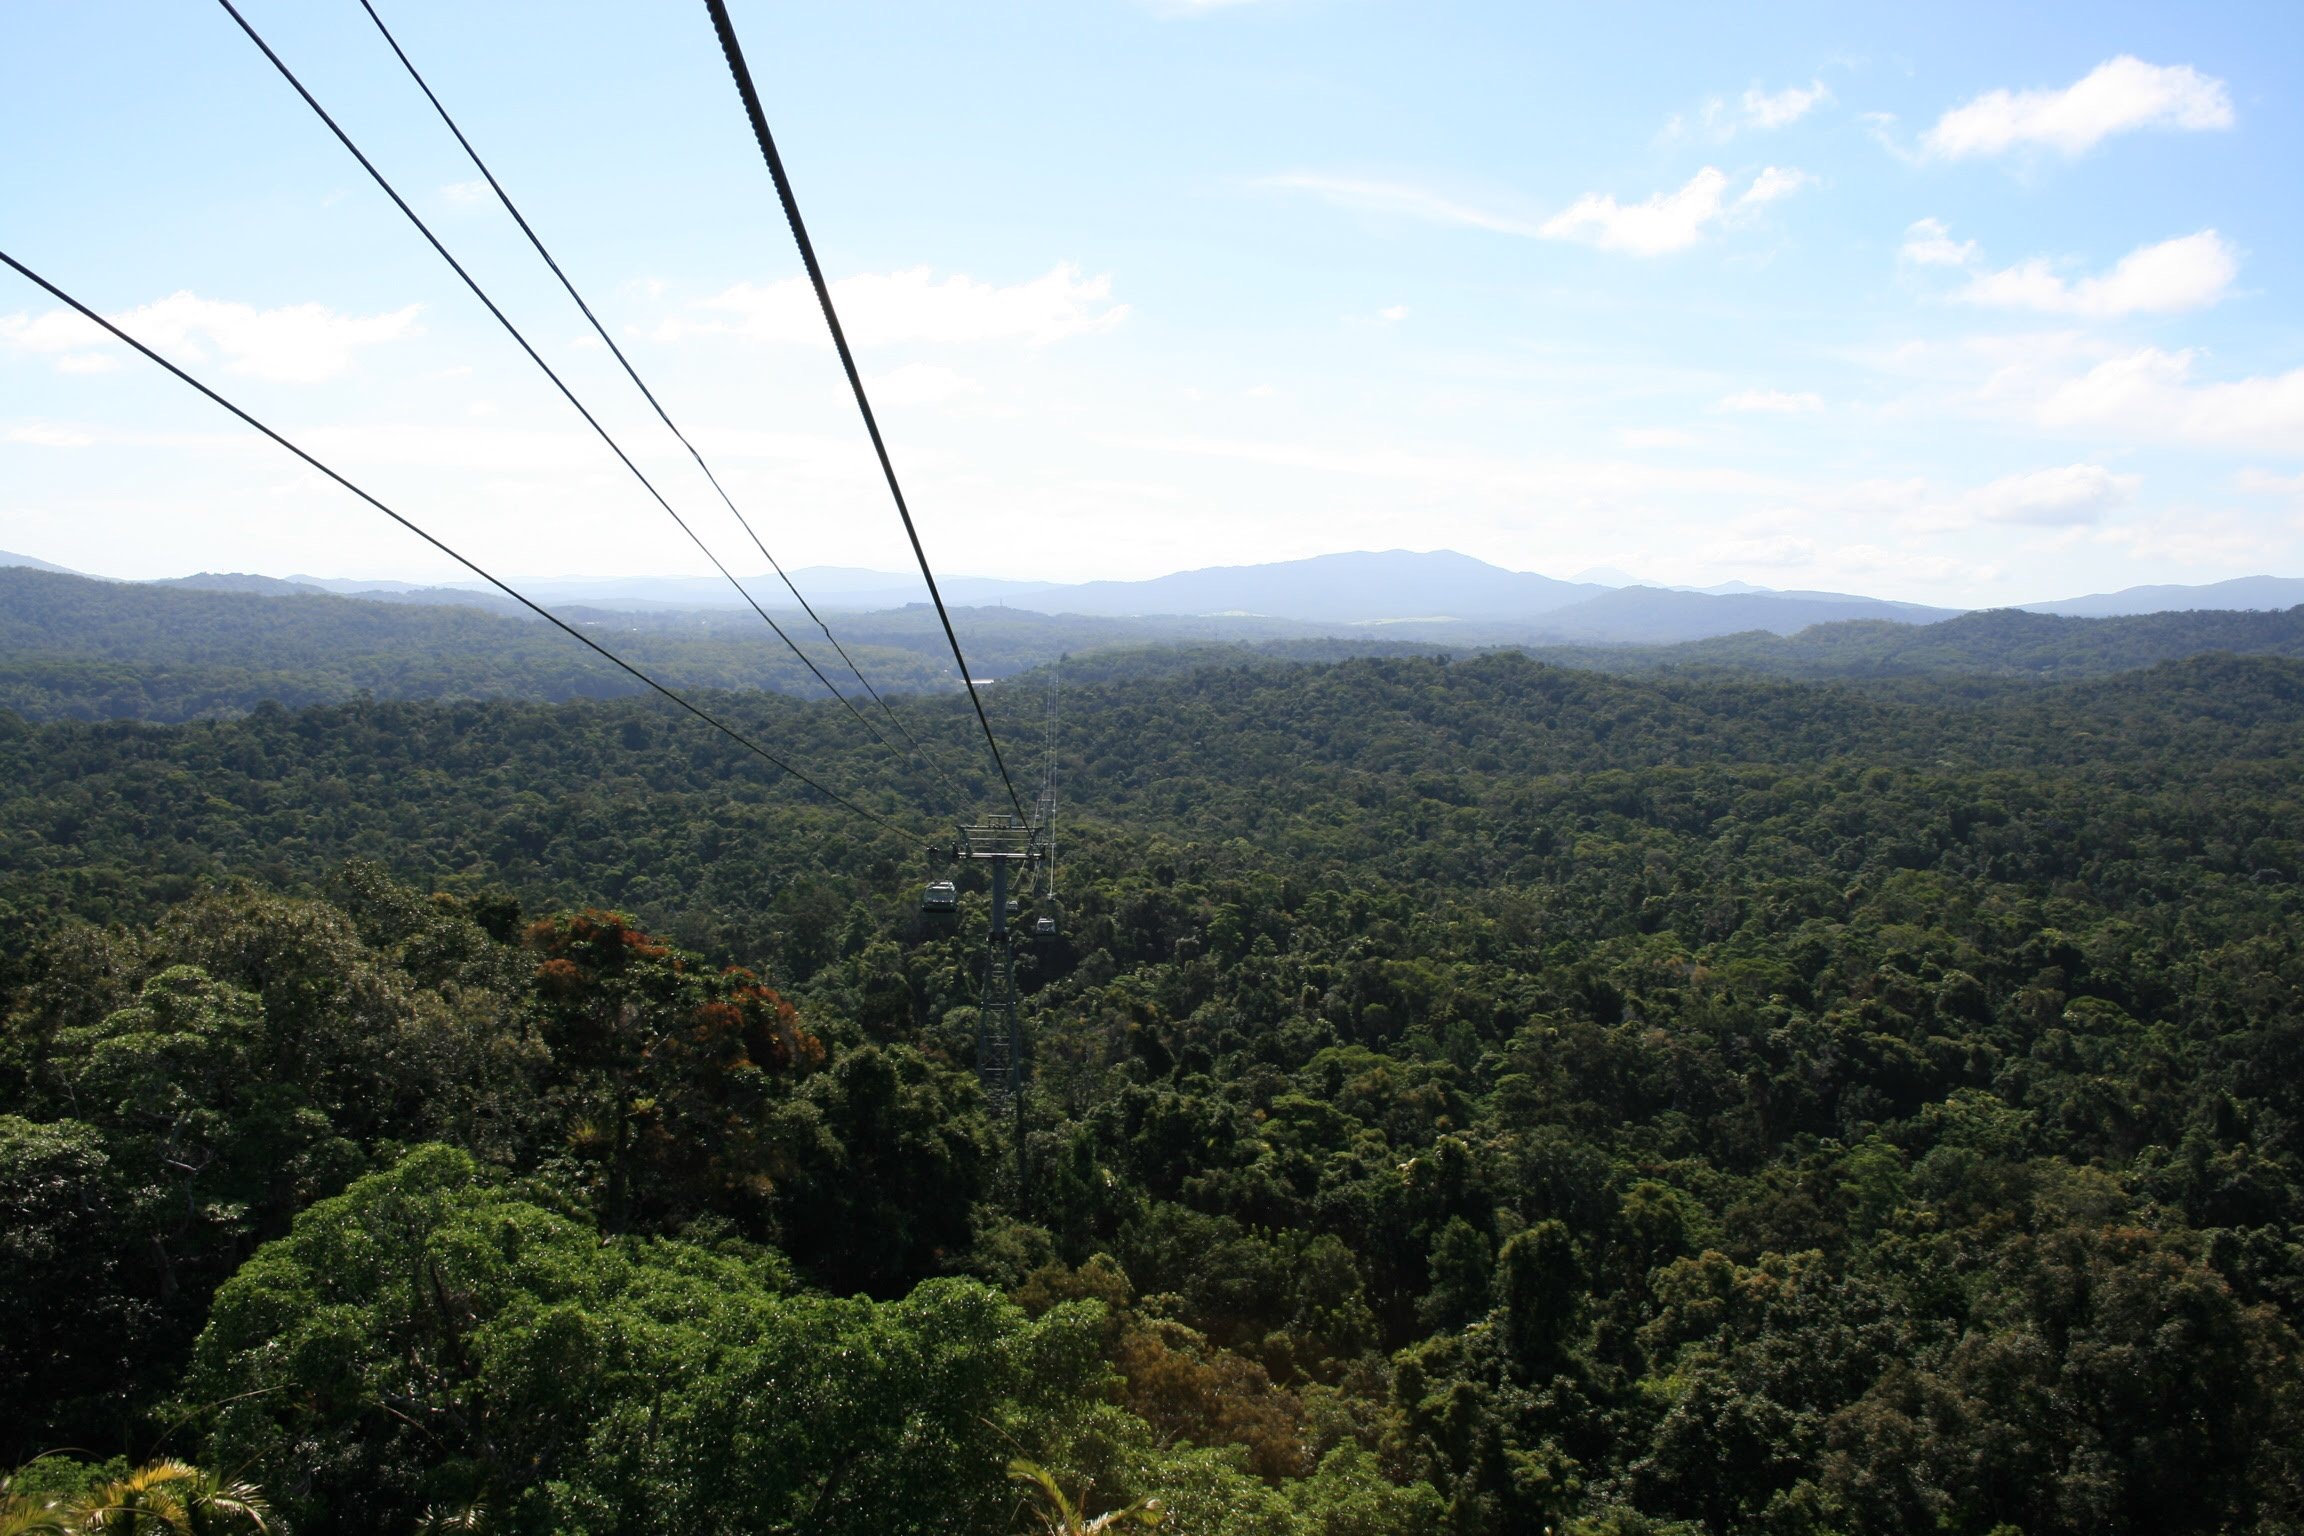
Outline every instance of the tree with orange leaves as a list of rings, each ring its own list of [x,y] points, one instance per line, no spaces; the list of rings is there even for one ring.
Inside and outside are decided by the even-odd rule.
[[[534,979],[546,1039],[563,1073],[568,1144],[597,1168],[602,1221],[612,1230],[674,1226],[701,1215],[724,1216],[755,1237],[771,1228],[772,1158],[763,1133],[770,1107],[796,1079],[823,1063],[824,1048],[790,1003],[743,968],[714,969],[643,931],[621,913],[589,909],[542,920],[528,930],[527,945],[540,956]]]

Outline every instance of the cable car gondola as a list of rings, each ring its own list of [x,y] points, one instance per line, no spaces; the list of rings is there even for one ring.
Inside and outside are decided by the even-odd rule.
[[[1034,928],[1036,936],[1045,938],[1054,936],[1057,932],[1057,924],[1054,917],[1043,915],[1037,919]]]
[[[922,911],[933,913],[955,912],[957,905],[957,888],[955,882],[944,880],[930,883],[926,887],[921,904]]]

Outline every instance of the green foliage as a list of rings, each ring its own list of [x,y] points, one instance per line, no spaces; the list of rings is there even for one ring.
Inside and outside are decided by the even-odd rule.
[[[298,1528],[409,1529],[425,1516],[575,1532],[636,1525],[1013,1528],[1012,1458],[1045,1466],[1081,1521],[1157,1496],[1169,1531],[1888,1533],[2276,1532],[2304,1521],[2304,906],[2304,668],[2210,656],[2094,684],[1848,689],[1681,675],[1625,679],[1496,657],[1220,668],[1084,685],[1068,698],[1063,931],[1020,963],[1033,1070],[1021,1150],[984,1112],[968,1059],[987,914],[978,889],[943,927],[917,913],[916,849],[856,830],[645,704],[351,705],[162,729],[58,724],[0,732],[0,872],[21,933],[0,1057],[0,1401],[15,1455],[60,1442],[141,1453],[163,1428],[260,1480]],[[723,701],[748,726],[892,809],[927,793],[817,710],[752,695]],[[1020,740],[1030,687],[990,694]],[[945,701],[902,704],[944,746]]]
[[[407,1529],[427,1507],[480,1507],[490,1527],[518,1531],[630,1529],[640,1525],[734,1532],[796,1519],[830,1531],[879,1529],[901,1508],[915,1530],[976,1530],[1003,1504],[1000,1473],[1012,1444],[1055,1458],[1091,1419],[1104,1373],[1093,1306],[1058,1306],[1034,1320],[976,1282],[935,1280],[888,1304],[793,1293],[770,1255],[667,1238],[605,1241],[589,1223],[545,1209],[484,1177],[466,1155],[432,1146],[314,1206],[220,1290],[186,1383],[189,1400],[205,1405],[215,1452],[264,1471],[298,1526],[377,1532]]]

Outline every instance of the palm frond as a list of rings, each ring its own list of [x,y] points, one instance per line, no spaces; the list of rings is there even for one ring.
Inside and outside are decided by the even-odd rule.
[[[1159,1499],[1147,1497],[1089,1520],[1083,1517],[1088,1487],[1084,1485],[1078,1503],[1066,1495],[1054,1475],[1034,1462],[1019,1457],[1008,1464],[1009,1479],[1024,1485],[1033,1506],[1032,1513],[1045,1536],[1092,1536],[1130,1524],[1155,1529],[1166,1517],[1166,1508]]]

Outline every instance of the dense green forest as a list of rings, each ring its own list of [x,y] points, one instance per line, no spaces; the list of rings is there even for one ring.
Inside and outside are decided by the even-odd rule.
[[[480,593],[450,601],[394,601],[263,590],[288,584],[247,577],[251,591],[107,582],[60,573],[0,566],[0,706],[30,721],[128,719],[170,722],[239,716],[267,701],[292,708],[369,697],[388,700],[622,698],[645,691],[638,682],[503,599]],[[1171,676],[1216,666],[1455,654],[1509,648],[1561,666],[1641,675],[1935,683],[1967,692],[1996,683],[2087,679],[2210,652],[2304,657],[2304,607],[2281,612],[2173,612],[2104,619],[2063,618],[2011,610],[1979,612],[1928,625],[1864,620],[1817,624],[1788,637],[1762,631],[1667,646],[1541,644],[1528,626],[1426,623],[1322,626],[1245,616],[1121,619],[989,607],[958,610],[956,623],[978,675],[1000,679],[1068,657],[1071,676],[1093,680]],[[561,616],[680,688],[765,689],[821,699],[823,685],[750,610],[632,612],[570,606]],[[939,693],[959,687],[933,610],[914,608],[838,617],[845,647],[883,693]],[[846,667],[808,618],[769,602],[788,635],[835,684],[860,695]]]
[[[2005,626],[2030,669],[2089,680],[1833,684],[1678,670],[1624,677],[1508,655],[1072,666],[1053,746],[1065,789],[1058,932],[1021,961],[1032,1065],[1020,1147],[970,1070],[987,898],[940,919],[917,910],[944,814],[995,803],[951,697],[897,702],[974,804],[860,736],[837,709],[771,693],[715,694],[711,707],[911,829],[876,831],[652,701],[340,702],[175,725],[0,718],[0,1457],[34,1487],[78,1488],[164,1450],[257,1482],[291,1531],[1014,1530],[1023,1518],[1008,1461],[1030,1460],[1096,1512],[1158,1497],[1175,1533],[2030,1533],[2286,1532],[2304,1518],[2304,661],[2210,653],[2114,675],[2113,664],[2231,617],[2177,614],[2164,633]],[[1043,748],[1036,676],[992,688],[994,719],[1019,764]],[[2126,635],[2093,662],[2060,636]]]

